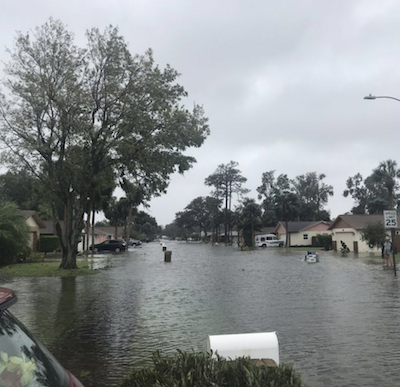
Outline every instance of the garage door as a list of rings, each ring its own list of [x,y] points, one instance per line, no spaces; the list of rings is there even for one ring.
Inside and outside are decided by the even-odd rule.
[[[336,235],[337,245],[337,249],[339,252],[342,247],[341,242],[342,241],[346,244],[350,251],[353,251],[354,249],[353,242],[355,239],[355,238],[352,232],[337,232]]]

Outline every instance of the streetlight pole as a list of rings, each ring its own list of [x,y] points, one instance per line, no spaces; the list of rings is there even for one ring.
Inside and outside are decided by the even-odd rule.
[[[392,247],[393,265],[394,275],[397,276],[396,267],[395,255],[396,251],[395,236],[395,228],[391,226],[391,233]],[[369,94],[370,95],[364,97],[365,100],[374,100],[380,98],[391,99],[400,102],[400,99],[398,98],[393,97],[389,96],[376,96]],[[393,201],[390,206],[390,210],[393,210]],[[397,211],[396,213],[396,225],[397,223]]]

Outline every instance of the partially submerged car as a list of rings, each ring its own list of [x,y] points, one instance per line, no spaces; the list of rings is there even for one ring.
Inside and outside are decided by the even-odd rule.
[[[33,336],[24,325],[15,318],[7,309],[16,302],[17,298],[12,290],[0,287],[0,387],[84,387],[69,371],[65,370],[42,344],[37,340]]]
[[[93,246],[89,246],[91,251],[93,247],[94,252],[97,253],[97,252],[110,251],[118,253],[126,250],[126,244],[124,240],[116,239],[109,239],[95,245]]]
[[[139,246],[143,243],[139,240],[138,240],[130,238],[128,244],[129,242],[129,246]]]

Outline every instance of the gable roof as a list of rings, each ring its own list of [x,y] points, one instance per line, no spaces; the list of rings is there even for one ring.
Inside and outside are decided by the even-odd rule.
[[[382,214],[378,215],[339,215],[331,225],[328,230],[334,229],[338,222],[341,220],[346,223],[349,227],[354,229],[359,230],[363,229],[368,223],[377,222],[383,222],[385,217]],[[399,225],[400,217],[398,214],[397,219]]]
[[[20,211],[26,220],[30,218],[31,216],[39,227],[40,228],[45,228],[46,226],[37,213],[33,210],[20,210]]]
[[[278,229],[279,225],[283,225],[282,226],[287,232],[294,233],[302,231],[322,222],[325,223],[330,223],[323,221],[289,221],[288,224],[288,230],[286,230],[284,221],[280,221],[277,226],[276,225],[275,231]]]
[[[41,235],[51,235],[56,234],[53,221],[51,220],[45,220],[43,222],[45,226],[40,232]]]
[[[271,234],[275,233],[276,227],[272,226],[273,227],[264,227],[260,230],[262,231],[257,231],[253,234],[256,235]]]

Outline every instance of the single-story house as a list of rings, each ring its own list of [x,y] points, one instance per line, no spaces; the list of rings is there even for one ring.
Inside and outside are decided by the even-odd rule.
[[[117,235],[115,235],[115,227],[94,227],[94,244],[100,243],[108,239],[125,239],[124,234],[124,227],[117,227]],[[85,251],[86,241],[87,237],[85,228],[82,233],[82,241],[78,245],[78,251]],[[89,240],[88,246],[92,245],[92,228],[89,228],[88,232]]]
[[[329,229],[332,233],[332,242],[334,251],[341,249],[341,242],[344,242],[350,251],[363,253],[372,252],[377,252],[381,249],[374,248],[370,249],[366,242],[362,240],[361,233],[362,229],[369,223],[377,222],[378,221],[383,223],[384,219],[384,215],[339,215],[331,225]],[[397,251],[399,251],[400,243],[400,228],[395,231],[396,234],[395,241]],[[400,224],[400,218],[398,215],[397,223]],[[390,231],[388,228],[388,235],[390,235]]]
[[[117,235],[115,235],[115,227],[94,227],[94,244],[100,243],[107,239],[124,239],[124,227],[117,227]],[[43,222],[45,227],[39,231],[41,235],[57,235],[54,222],[51,220],[47,220]],[[81,234],[81,240],[78,245],[78,252],[85,251],[86,241],[86,229],[84,228]],[[89,228],[89,247],[92,243],[92,228]],[[61,220],[61,227],[63,230],[63,223]]]
[[[331,222],[321,221],[291,221],[287,222],[288,231],[286,230],[285,225],[286,222],[282,221],[275,227],[274,233],[278,236],[278,238],[286,241],[286,237],[288,234],[289,240],[288,246],[307,246],[312,245],[312,238],[317,236],[319,234],[324,234],[328,235],[332,233],[329,229]]]
[[[43,229],[46,227],[44,223],[39,216],[34,210],[20,210],[25,219],[25,221],[29,228],[29,236],[28,245],[32,252],[37,252],[37,243],[40,238],[41,233],[41,229]]]

